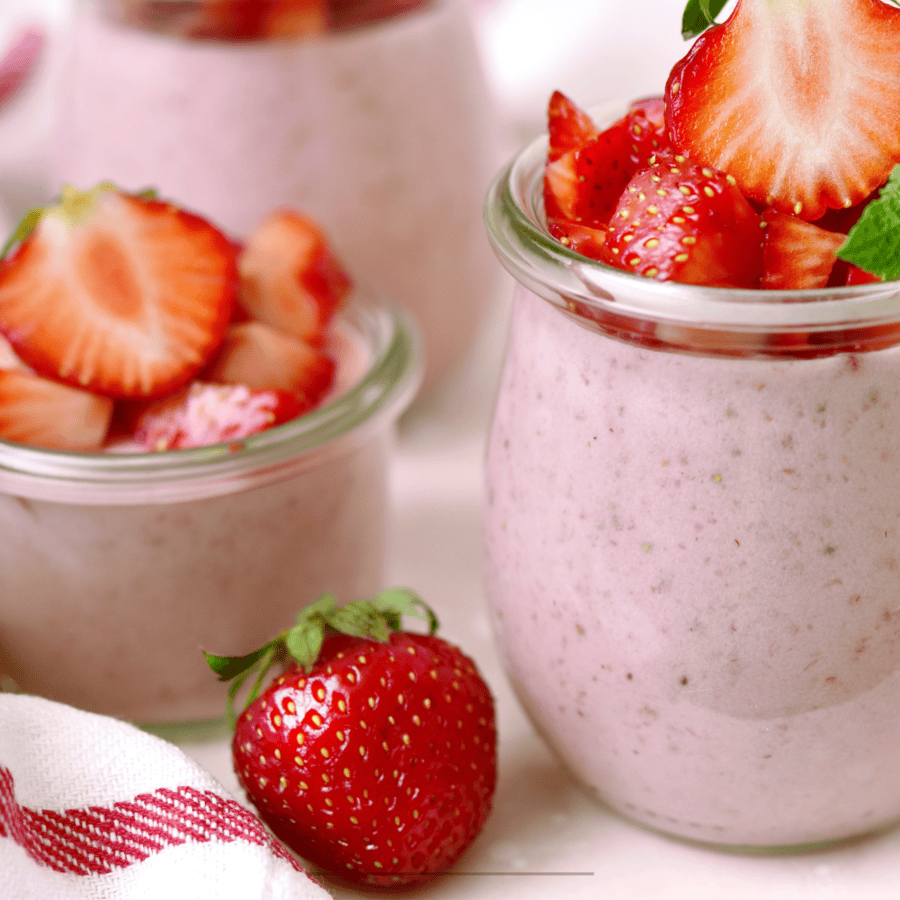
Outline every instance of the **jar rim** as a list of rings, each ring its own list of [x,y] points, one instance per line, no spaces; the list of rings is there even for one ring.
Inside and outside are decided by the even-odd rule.
[[[711,287],[660,281],[616,268],[588,258],[564,246],[549,233],[544,218],[543,179],[549,140],[545,133],[526,145],[492,181],[484,206],[484,221],[492,246],[502,265],[524,287],[571,313],[572,300],[598,312],[634,317],[643,321],[746,333],[780,331],[840,330],[855,326],[878,326],[900,322],[900,281],[800,290],[770,290]],[[595,122],[610,121],[626,108],[619,102],[587,110]]]
[[[357,290],[339,315],[339,325],[360,338],[371,358],[363,375],[345,390],[303,416],[237,441],[180,450],[132,452],[76,452],[32,447],[0,439],[0,494],[60,502],[111,505],[176,502],[220,495],[276,482],[316,467],[335,455],[347,452],[393,424],[412,401],[422,380],[423,361],[419,335],[409,316],[396,305]]]

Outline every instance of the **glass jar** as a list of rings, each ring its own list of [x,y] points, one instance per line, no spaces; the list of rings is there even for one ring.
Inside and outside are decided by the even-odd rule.
[[[59,83],[50,192],[67,183],[83,187],[106,179],[132,191],[150,187],[207,216],[235,235],[247,234],[271,210],[292,205],[317,219],[356,281],[395,299],[411,312],[422,335],[426,355],[425,390],[453,371],[467,349],[493,294],[500,270],[483,235],[480,213],[484,193],[497,166],[497,126],[466,0],[137,0],[79,0]],[[259,18],[267,9],[276,14],[275,26]]]
[[[576,776],[612,808],[655,829],[694,840],[737,846],[778,847],[829,842],[872,831],[900,817],[900,312],[899,283],[787,293],[715,289],[655,281],[589,261],[552,240],[544,225],[541,192],[547,143],[543,138],[525,149],[492,186],[485,209],[488,231],[500,259],[518,282],[505,363],[487,451],[484,529],[487,586],[496,638],[515,690],[540,734]]]
[[[329,590],[343,603],[382,590],[389,528],[388,465],[397,420],[417,388],[420,364],[417,340],[404,314],[357,296],[338,319],[334,348],[343,385],[320,409],[234,444],[155,453],[64,453],[0,442],[0,669],[19,689],[85,709],[155,726],[222,718],[228,691],[207,667],[201,650],[233,656],[249,652],[292,623],[299,608]]]

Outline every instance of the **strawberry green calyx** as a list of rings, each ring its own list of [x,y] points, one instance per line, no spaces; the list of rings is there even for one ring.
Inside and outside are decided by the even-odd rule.
[[[0,251],[0,259],[4,259],[13,247],[17,246],[26,240],[45,217],[52,214],[70,224],[76,224],[90,214],[99,196],[107,192],[119,190],[112,182],[100,182],[95,187],[85,190],[78,189],[70,185],[65,185],[57,202],[48,206],[32,208],[23,216]],[[153,199],[157,196],[155,189],[148,189],[134,195],[146,199]]]
[[[682,37],[686,40],[691,40],[716,23],[716,17],[729,0],[688,0],[682,19]]]
[[[405,588],[392,588],[381,592],[371,600],[357,600],[340,607],[332,594],[327,593],[300,611],[294,626],[282,632],[253,652],[239,657],[218,656],[203,652],[207,663],[223,682],[231,681],[228,704],[229,712],[234,720],[234,700],[239,690],[250,676],[255,673],[256,678],[244,705],[249,706],[258,696],[264,684],[267,673],[275,664],[286,665],[292,661],[308,670],[314,665],[325,638],[331,633],[340,633],[387,643],[392,632],[400,631],[404,614],[428,621],[428,634],[435,634],[439,626],[435,612],[414,592]]]
[[[888,181],[881,189],[878,197],[867,205],[859,220],[850,231],[846,240],[836,253],[842,259],[887,281],[900,279],[900,165],[896,165],[892,171]]]

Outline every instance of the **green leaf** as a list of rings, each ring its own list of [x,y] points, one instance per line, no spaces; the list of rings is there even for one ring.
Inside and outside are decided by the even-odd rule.
[[[682,36],[686,41],[694,38],[716,23],[715,18],[729,0],[688,0],[682,19]]]
[[[218,675],[220,681],[228,681],[244,673],[248,673],[265,654],[281,637],[277,638],[250,654],[238,657],[226,657],[218,656],[204,652],[205,659],[210,668]]]
[[[397,630],[401,627],[399,619],[403,615],[410,615],[427,621],[429,625],[429,634],[433,634],[439,629],[439,623],[437,617],[433,611],[422,599],[419,595],[407,588],[394,588],[382,591],[373,600],[374,605],[382,612],[392,612],[398,615],[398,621],[396,627],[392,630]]]
[[[881,189],[878,197],[867,205],[858,221],[850,231],[846,240],[836,253],[840,258],[887,281],[900,279],[900,164],[893,169],[888,181]]]

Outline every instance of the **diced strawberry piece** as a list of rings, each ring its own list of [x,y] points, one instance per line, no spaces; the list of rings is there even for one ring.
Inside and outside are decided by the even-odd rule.
[[[6,440],[41,448],[68,451],[98,451],[105,439],[113,408],[112,400],[22,370],[4,369],[0,371],[0,437]]]
[[[579,149],[597,137],[599,133],[590,116],[559,91],[555,91],[551,96],[547,111],[549,144],[548,161],[553,162],[564,154]]]
[[[632,142],[631,152],[629,156],[631,167],[631,174],[650,164],[652,156],[670,148],[665,125],[665,102],[663,97],[649,97],[632,103],[624,120]]]
[[[629,160],[632,149],[631,135],[624,120],[620,120],[578,149],[568,151],[545,167],[545,208],[547,217],[568,219],[593,227],[601,226],[607,223],[621,193],[633,173]]]
[[[191,38],[223,41],[245,41],[294,37],[324,32],[328,25],[327,0],[202,0],[185,26],[180,27]],[[158,8],[157,16],[178,15],[177,5],[168,0],[151,0],[151,5]]]
[[[843,283],[849,286],[853,285],[862,284],[876,283],[882,280],[879,276],[864,270],[852,264],[847,264],[847,270]]]
[[[670,74],[666,90],[668,132],[673,145],[699,162],[732,174],[746,197],[809,220],[817,220],[828,208],[853,207],[886,181],[893,166],[900,161],[900,10],[880,0],[783,0],[740,0],[728,20],[702,34]]]
[[[102,185],[88,192],[67,190],[60,205],[48,209],[12,255],[0,262],[0,328],[19,357],[39,373],[100,394],[116,397],[161,396],[180,388],[208,361],[220,343],[234,305],[238,284],[236,260],[231,243],[219,230],[201,218],[158,200],[128,195]]]
[[[836,261],[835,251],[844,243],[845,235],[828,231],[794,216],[770,209],[764,212],[762,218],[766,224],[763,247],[763,274],[760,287],[767,289],[816,289],[827,285]]]
[[[598,132],[589,115],[558,91],[552,95],[548,110],[549,147],[544,186],[545,213],[548,219],[564,219],[593,228],[599,228],[607,223],[626,184],[639,169],[648,165],[652,156],[668,146],[665,134],[662,98],[650,98],[633,103],[626,115],[602,132]]]
[[[762,237],[761,218],[726,176],[709,168],[696,165],[682,156],[661,153],[654,165],[637,173],[630,181],[620,200],[610,223],[610,231],[600,253],[603,262],[659,280],[671,280],[686,283],[749,288],[757,287],[762,273]]]
[[[305,411],[317,406],[334,383],[336,365],[333,357],[320,348],[312,346],[263,323],[253,321],[231,326],[228,330],[221,351],[202,375],[204,380],[229,384],[242,384],[253,389],[277,389],[289,392],[297,397],[301,407]]]
[[[606,239],[608,228],[594,228],[579,224],[566,219],[550,219],[547,223],[550,234],[570,249],[592,259],[600,259],[602,247]]]
[[[248,238],[239,261],[241,280],[241,303],[252,317],[307,342],[318,342],[337,309],[343,304],[352,287],[352,280],[335,255],[317,224],[307,217],[292,211],[282,211],[269,216]]]
[[[157,451],[202,447],[218,443],[236,441],[286,422],[303,413],[296,396],[277,390],[252,390],[242,385],[223,385],[194,382],[189,388],[149,406],[139,418],[134,436],[135,440],[150,450]]]

